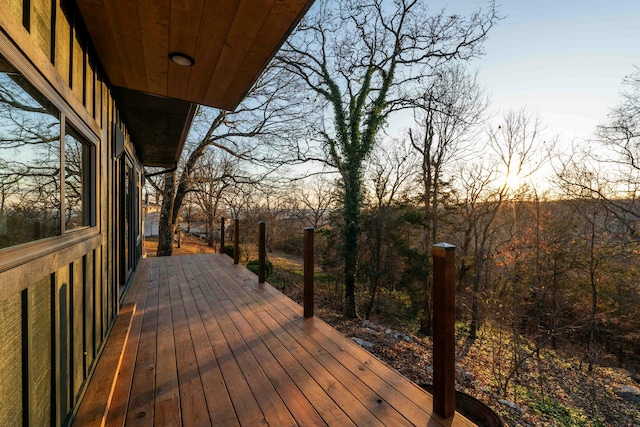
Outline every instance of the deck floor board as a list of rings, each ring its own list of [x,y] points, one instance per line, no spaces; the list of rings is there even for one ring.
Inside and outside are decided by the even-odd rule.
[[[173,323],[173,330],[176,346],[176,360],[179,385],[180,407],[184,424],[197,426],[211,424],[201,377],[195,353],[194,343],[205,338],[203,332],[196,328],[192,329],[188,323],[188,319],[192,317],[199,319],[199,314],[196,308],[192,307],[189,303],[192,298],[187,285],[187,280],[184,270],[180,267],[178,258],[174,258],[171,263],[175,264],[176,286],[170,286],[170,295],[172,307]]]
[[[140,312],[134,318],[134,323],[139,317],[142,324],[139,337],[133,337],[137,344],[137,351],[128,351],[130,348],[125,349],[125,357],[132,356],[135,360],[125,360],[122,364],[133,365],[134,369],[132,380],[132,384],[123,383],[119,377],[115,387],[117,391],[122,386],[130,389],[129,404],[125,406],[127,410],[125,424],[129,426],[153,426],[154,412],[154,403],[156,360],[156,341],[158,328],[157,317],[158,288],[157,284],[160,280],[159,271],[159,264],[152,264],[149,282],[134,282],[134,284],[148,288],[145,299],[140,306]],[[130,289],[129,297],[133,292],[138,288]]]
[[[113,403],[107,420],[122,420],[108,425],[145,426],[204,426],[208,425],[237,426],[362,426],[473,426],[457,413],[453,419],[443,420],[432,414],[432,399],[430,395],[382,362],[317,318],[303,319],[301,307],[268,284],[258,285],[256,276],[224,255],[209,254],[145,259],[125,300],[137,301],[137,308],[123,362],[129,373],[118,378],[115,394],[129,401]]]

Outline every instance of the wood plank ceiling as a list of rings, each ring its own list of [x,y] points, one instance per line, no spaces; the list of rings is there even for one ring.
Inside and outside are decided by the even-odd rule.
[[[77,4],[107,76],[111,84],[125,89],[228,110],[234,110],[277,50],[313,2],[313,0],[76,0]],[[168,59],[171,52],[179,52],[195,59],[191,67],[180,66]]]

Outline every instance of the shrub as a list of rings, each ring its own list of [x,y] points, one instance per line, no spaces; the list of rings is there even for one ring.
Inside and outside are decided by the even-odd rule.
[[[259,259],[255,259],[250,261],[249,262],[246,266],[246,268],[253,272],[254,274],[258,275],[259,263]],[[269,261],[265,261],[265,278],[269,277],[271,274],[273,270],[273,266],[271,262]]]
[[[225,245],[222,252],[229,256],[229,257],[234,258],[235,245]]]

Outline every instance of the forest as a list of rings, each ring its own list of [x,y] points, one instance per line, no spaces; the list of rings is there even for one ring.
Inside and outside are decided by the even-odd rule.
[[[322,268],[327,300],[348,319],[362,319],[395,325],[427,337],[432,334],[431,247],[440,241],[456,245],[457,315],[463,333],[472,343],[486,327],[508,340],[509,369],[495,373],[494,387],[507,397],[520,367],[549,349],[569,352],[588,374],[600,365],[640,371],[640,273],[639,268],[640,227],[640,69],[620,82],[621,98],[588,139],[568,142],[550,133],[535,111],[520,109],[492,114],[490,97],[478,81],[472,60],[483,54],[483,43],[503,18],[493,2],[466,17],[432,9],[420,0],[353,0],[341,2],[321,2],[306,16],[235,112],[200,108],[184,156],[176,171],[147,170],[147,189],[161,205],[159,255],[171,255],[174,230],[205,222],[210,247],[218,245],[220,218],[237,219],[243,224],[241,242],[255,241],[258,220],[268,223],[267,250],[300,255],[304,227],[316,228],[316,261]]]

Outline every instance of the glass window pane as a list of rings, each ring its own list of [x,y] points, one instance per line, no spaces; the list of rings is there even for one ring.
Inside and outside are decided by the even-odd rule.
[[[59,112],[0,56],[0,248],[6,247],[60,234],[61,217],[60,206],[60,125]]]
[[[81,138],[77,132],[67,126],[66,130],[64,151],[65,159],[65,230],[71,230],[77,228],[91,225],[91,177],[90,173],[91,167],[91,146]]]

